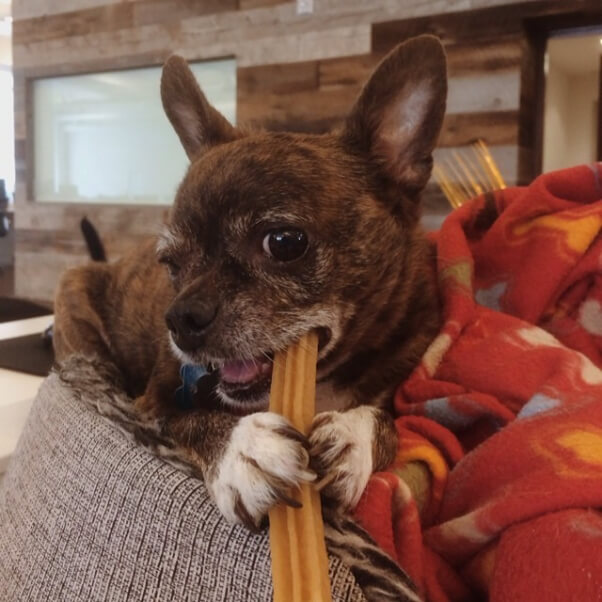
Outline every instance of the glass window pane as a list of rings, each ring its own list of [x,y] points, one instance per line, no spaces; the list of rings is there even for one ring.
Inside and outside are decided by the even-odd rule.
[[[34,80],[34,200],[41,201],[145,204],[168,204],[172,202],[175,190],[186,169],[187,158],[162,109],[159,90],[161,67],[145,68]],[[191,67],[209,100],[233,123],[235,118],[236,82],[236,67],[233,58],[208,62],[192,63]]]
[[[12,73],[6,68],[0,65],[0,179],[5,180],[5,191],[10,198],[14,191],[15,168],[14,141],[13,87],[13,82]],[[0,191],[0,210],[2,206],[2,196]]]

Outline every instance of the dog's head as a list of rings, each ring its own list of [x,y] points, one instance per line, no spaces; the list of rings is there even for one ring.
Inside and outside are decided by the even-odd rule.
[[[166,314],[173,350],[184,362],[210,364],[219,370],[218,394],[229,405],[251,411],[267,405],[272,355],[314,328],[320,335],[319,376],[324,379],[354,354],[378,343],[377,328],[387,328],[387,320],[399,320],[418,259],[418,196],[430,176],[433,150],[443,121],[446,92],[446,70],[444,53],[438,39],[424,35],[400,45],[383,60],[362,91],[341,132],[321,136],[286,133],[245,132],[234,127],[209,104],[184,60],[173,55],[164,66],[161,88],[163,105],[192,163],[176,195],[169,226],[159,240],[158,257],[169,269],[177,296]]]

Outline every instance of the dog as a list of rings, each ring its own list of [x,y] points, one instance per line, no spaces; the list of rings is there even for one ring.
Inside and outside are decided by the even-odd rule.
[[[162,104],[189,158],[190,166],[178,189],[164,232],[114,264],[92,264],[67,271],[60,282],[55,305],[55,351],[58,362],[74,353],[96,356],[112,367],[141,415],[161,421],[163,431],[175,440],[201,474],[225,519],[257,529],[274,503],[292,503],[290,489],[319,477],[325,497],[343,511],[356,505],[372,472],[385,468],[393,459],[399,444],[392,417],[393,390],[413,371],[441,324],[433,251],[419,225],[419,197],[432,172],[432,154],[443,122],[447,87],[445,52],[436,37],[420,36],[399,45],[384,58],[364,87],[340,131],[323,135],[250,131],[232,126],[206,99],[184,59],[172,55],[164,65],[161,83]],[[307,439],[282,417],[267,411],[273,356],[310,330],[319,335],[317,414]],[[187,365],[209,367],[213,385],[185,409],[174,402],[175,392],[182,386],[181,369]]]

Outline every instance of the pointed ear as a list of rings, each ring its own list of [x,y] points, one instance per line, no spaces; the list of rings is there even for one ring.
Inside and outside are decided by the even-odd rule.
[[[173,54],[165,63],[162,71],[161,84],[161,96],[164,110],[176,132],[188,156],[191,160],[197,155],[212,146],[233,140],[241,136],[239,132],[207,101],[185,59]]]
[[[434,36],[424,35],[409,40],[396,47],[379,65],[365,86],[347,120],[343,135],[344,139],[362,152],[367,152],[393,181],[412,190],[418,190],[424,187],[429,179],[432,167],[432,155],[442,124],[445,110],[447,87],[446,58],[441,42]]]

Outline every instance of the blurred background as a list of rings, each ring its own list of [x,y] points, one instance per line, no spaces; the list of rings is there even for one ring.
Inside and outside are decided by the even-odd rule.
[[[161,227],[187,162],[161,109],[158,92],[161,63],[172,51],[187,57],[209,98],[232,122],[251,123],[272,129],[321,133],[339,125],[370,72],[388,50],[410,36],[428,32],[440,36],[448,51],[450,83],[447,115],[436,158],[442,163],[476,140],[484,140],[507,185],[527,183],[541,172],[602,159],[600,80],[602,45],[602,2],[459,0],[443,1],[343,0],[14,0],[0,0],[0,294],[50,303],[61,272],[68,267],[90,261],[79,223],[84,216],[94,224],[111,260],[119,256]],[[435,229],[451,207],[433,179],[425,193],[425,225]]]

